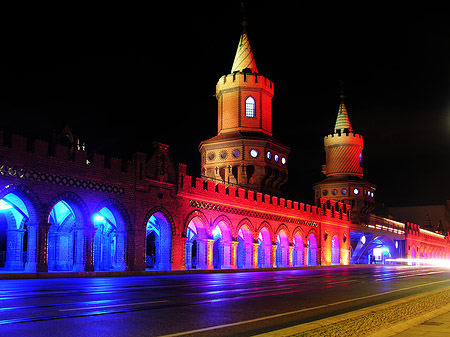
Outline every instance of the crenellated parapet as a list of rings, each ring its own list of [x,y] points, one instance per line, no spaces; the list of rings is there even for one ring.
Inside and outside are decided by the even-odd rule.
[[[13,178],[27,179],[39,182],[48,182],[55,184],[73,186],[96,186],[99,190],[108,192],[121,190],[121,187],[113,188],[107,186],[120,186],[116,183],[125,183],[135,175],[135,165],[134,161],[128,161],[95,153],[89,153],[75,146],[71,147],[38,139],[29,138],[19,135],[13,134],[7,137],[0,130],[0,159],[1,175]]]
[[[252,88],[261,90],[261,89],[265,91],[272,96],[274,95],[274,83],[264,76],[257,73],[253,73],[245,71],[237,72],[227,75],[223,75],[219,80],[216,86],[216,93],[222,93],[228,90],[234,90],[238,87]]]
[[[341,203],[336,203],[333,201],[325,202],[319,207],[284,199],[279,197],[219,183],[210,180],[206,180],[199,178],[194,178],[185,174],[185,165],[179,167],[178,194],[182,195],[190,198],[192,203],[201,208],[211,208],[220,211],[225,211],[251,214],[256,217],[268,217],[275,217],[282,222],[288,222],[317,227],[319,222],[327,219],[330,221],[342,221],[347,222],[350,218],[350,207]]]

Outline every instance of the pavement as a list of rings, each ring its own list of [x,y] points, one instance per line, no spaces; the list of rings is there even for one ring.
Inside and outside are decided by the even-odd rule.
[[[325,337],[346,336],[387,337],[391,336],[412,337],[416,336],[437,337],[450,336],[450,287],[443,289],[423,294],[406,297],[401,299],[320,320],[283,329],[259,335],[256,337],[307,337],[320,336]]]

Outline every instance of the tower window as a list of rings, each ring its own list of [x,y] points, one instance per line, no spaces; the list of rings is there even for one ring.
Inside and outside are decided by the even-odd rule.
[[[246,99],[245,104],[246,117],[255,117],[255,100],[253,99],[254,98],[250,96]]]

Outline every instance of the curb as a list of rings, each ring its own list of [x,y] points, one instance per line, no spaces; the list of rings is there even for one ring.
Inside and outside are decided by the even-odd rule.
[[[12,273],[6,272],[0,273],[0,280],[13,279],[36,279],[59,278],[73,278],[96,277],[118,277],[141,276],[179,275],[196,274],[207,274],[228,273],[251,272],[283,271],[296,270],[326,269],[333,268],[357,268],[373,266],[375,265],[357,264],[359,265],[345,265],[323,266],[297,267],[275,268],[262,268],[240,269],[227,269],[205,270],[183,270],[161,271],[143,271],[101,272],[35,272],[27,273],[29,272]]]
[[[303,324],[258,335],[255,337],[269,337],[308,336],[359,336],[363,335],[373,337],[382,337],[393,336],[412,327],[422,323],[430,319],[450,311],[450,286],[445,288],[407,297],[400,299],[350,312]],[[423,306],[421,313],[415,312],[420,315],[410,319],[412,313],[408,306]],[[395,310],[407,312],[396,316],[391,315]],[[391,319],[397,322],[389,323]]]

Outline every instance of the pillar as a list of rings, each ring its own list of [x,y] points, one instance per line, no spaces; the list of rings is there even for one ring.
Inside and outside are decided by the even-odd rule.
[[[127,266],[127,271],[145,271],[145,251],[146,229],[137,229],[135,230],[128,230],[126,236],[127,248],[126,246]]]
[[[231,254],[231,268],[233,269],[237,269],[237,251],[238,241],[232,241],[231,246],[232,253]],[[244,249],[244,254],[246,253]]]
[[[221,268],[224,269],[231,269],[233,264],[232,257],[232,241],[222,241],[223,251],[222,257],[223,256],[222,264]]]
[[[276,255],[277,249],[277,244],[273,244],[272,247],[272,257],[271,255],[272,261],[272,267],[275,268],[277,267]],[[280,252],[281,258],[282,256],[282,251]],[[282,260],[282,258],[280,259]]]
[[[213,251],[214,239],[205,239],[206,251],[206,269],[210,270],[213,269],[214,269],[213,264]]]
[[[6,257],[5,266],[5,270],[9,270],[14,271],[23,270],[23,238],[25,231],[18,229],[6,229],[7,238]]]
[[[36,268],[38,272],[48,272],[48,233],[50,225],[48,222],[40,222],[38,226],[38,241],[37,264],[37,268]]]
[[[84,228],[75,228],[74,231],[74,255],[73,260],[74,258],[73,271],[76,272],[84,272],[85,270],[86,244],[85,233],[86,229]]]
[[[115,254],[113,264],[114,262],[114,271],[125,271],[126,269],[126,232],[124,231],[117,231],[116,233],[115,231],[116,247]]]
[[[253,244],[253,268],[258,268],[258,248],[259,244],[258,242]]]
[[[289,246],[288,264],[289,267],[293,267],[293,258],[294,246],[292,245]]]
[[[94,271],[94,248],[95,228],[90,228],[85,230],[85,246],[86,244],[85,251],[85,271],[91,272]]]
[[[37,270],[37,263],[38,241],[38,224],[27,224],[28,237],[27,246],[27,261],[25,265],[25,271],[28,272],[36,272]]]

